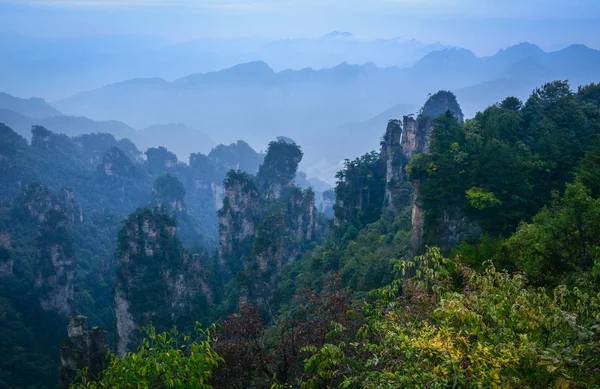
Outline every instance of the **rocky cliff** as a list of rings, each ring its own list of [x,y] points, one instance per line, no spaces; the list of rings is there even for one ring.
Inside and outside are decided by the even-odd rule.
[[[102,163],[98,166],[98,171],[105,176],[117,176],[115,177],[131,176],[135,175],[136,170],[135,166],[131,160],[122,150],[115,146],[114,146],[105,152],[102,159]]]
[[[58,389],[65,389],[77,380],[79,374],[84,367],[88,368],[87,379],[98,377],[99,373],[108,367],[108,355],[109,351],[107,339],[107,333],[102,329],[98,327],[88,329],[86,316],[72,316],[69,321],[68,328],[68,339],[60,346],[61,362],[61,366],[59,369],[59,378]]]
[[[231,276],[237,273],[241,268],[243,255],[248,254],[255,236],[257,227],[262,215],[261,198],[253,176],[239,171],[230,171],[225,181],[225,197],[222,208],[219,212],[219,234],[218,255],[221,271],[227,276]]]
[[[411,202],[410,194],[412,191],[412,217],[411,250],[414,255],[419,254],[423,247],[426,221],[425,212],[420,195],[420,184],[419,179],[408,180],[406,173],[406,165],[414,155],[428,152],[435,119],[449,110],[461,123],[464,117],[456,98],[451,92],[441,91],[429,97],[416,118],[412,115],[404,117],[402,122],[395,120],[390,121],[381,144],[380,159],[386,170],[385,185],[384,208],[397,212]],[[446,210],[441,219],[434,222],[439,224],[440,238],[442,247],[450,246],[457,240],[456,236],[461,236],[460,229],[461,224],[465,229],[468,223],[462,215]]]
[[[81,223],[84,219],[81,207],[76,202],[71,190],[63,190],[56,194],[51,191],[46,187],[38,183],[32,183],[24,187],[21,194],[15,201],[15,212],[23,212],[27,218],[23,220],[32,231],[37,231],[35,239],[35,258],[34,267],[35,271],[34,288],[42,308],[47,311],[55,311],[67,317],[73,311],[75,259],[73,244],[73,228],[76,223]]]
[[[11,235],[7,228],[3,227],[0,227],[0,278],[5,277],[9,277],[13,275],[13,271],[14,261],[11,254]]]
[[[283,139],[270,143],[268,151],[256,177],[245,173],[232,171],[228,174],[225,184],[226,195],[223,206],[219,214],[220,219],[218,256],[223,282],[236,278],[235,288],[240,301],[246,301],[261,305],[274,301],[279,285],[282,267],[287,264],[298,259],[302,248],[307,244],[319,238],[325,228],[316,210],[314,192],[309,189],[303,191],[294,185],[294,178],[303,154],[295,143]]]
[[[135,348],[139,341],[139,330],[150,323],[160,330],[165,330],[176,324],[191,325],[185,320],[192,320],[190,313],[201,314],[206,308],[207,304],[212,298],[212,291],[206,282],[201,257],[189,255],[175,235],[176,227],[175,219],[163,208],[143,208],[139,209],[127,218],[119,235],[119,242],[117,252],[117,278],[114,299],[116,317],[117,351],[120,356]]]
[[[35,266],[37,273],[34,284],[41,305],[44,310],[53,310],[68,316],[73,310],[75,260],[72,239],[68,229],[69,223],[69,218],[62,210],[50,209],[43,215],[44,220],[39,229],[37,240],[37,254]]]

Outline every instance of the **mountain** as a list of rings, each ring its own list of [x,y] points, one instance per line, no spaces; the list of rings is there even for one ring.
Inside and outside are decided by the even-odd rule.
[[[62,113],[61,113],[42,99],[33,97],[28,99],[19,98],[6,93],[0,92],[0,109],[8,109],[25,116],[36,118],[44,118],[56,116],[62,116]]]
[[[150,36],[116,35],[93,35],[77,37],[40,38],[11,33],[0,33],[0,71],[11,76],[0,79],[0,90],[19,95],[36,95],[51,99],[57,99],[122,80],[138,77],[159,77],[171,80],[180,78],[193,73],[204,73],[230,67],[237,64],[260,60],[268,63],[276,70],[331,67],[340,62],[361,63],[372,61],[382,66],[407,66],[429,52],[446,46],[438,43],[430,44],[414,40],[394,39],[363,40],[352,37],[350,33],[335,32],[326,36],[314,39],[287,39],[273,40],[256,38],[198,39],[180,43],[172,43],[162,38]]]
[[[95,121],[85,117],[65,116],[67,115],[45,117],[41,118],[29,117],[8,109],[4,109],[0,108],[0,123],[3,123],[12,128],[19,134],[24,137],[29,138],[32,126],[38,125],[46,127],[56,132],[72,136],[94,133],[109,133],[118,138],[136,138],[137,131],[121,122],[112,120],[100,121]]]
[[[454,93],[442,90],[431,95],[415,116],[402,114],[415,107],[395,105],[357,126],[386,122],[372,142],[379,141],[380,149],[343,162],[335,190],[324,193],[321,209],[334,217],[329,223],[317,210],[314,191],[308,187],[312,181],[298,169],[304,153],[295,139],[283,134],[268,144],[267,153],[256,152],[244,141],[215,147],[209,154],[193,153],[186,164],[165,147],[151,147],[143,155],[131,141],[104,134],[68,136],[34,125],[30,142],[5,125],[0,125],[0,335],[0,387],[54,387],[58,365],[62,388],[78,377],[77,368],[87,363],[89,378],[99,377],[107,387],[150,381],[167,387],[193,372],[207,373],[202,382],[217,388],[265,388],[290,385],[419,387],[425,379],[445,388],[449,376],[463,388],[473,384],[473,373],[484,374],[488,383],[550,387],[564,379],[583,387],[598,378],[598,289],[597,258],[600,229],[600,147],[600,85],[587,85],[574,92],[566,81],[557,81],[537,87],[525,102],[509,96],[467,120]],[[112,336],[118,355],[141,348],[125,360],[111,357],[106,374],[97,374],[108,362],[102,357]],[[329,149],[340,149],[357,134],[350,132],[326,144]],[[515,61],[538,70],[536,62],[527,57]],[[204,333],[197,323],[220,323]],[[84,317],[106,329],[87,329]],[[449,53],[454,58],[469,58],[468,53]],[[359,66],[360,77],[374,69]],[[220,361],[210,359],[212,345]],[[358,68],[344,65],[350,75]],[[195,326],[198,337],[188,337]],[[439,349],[448,344],[452,353]]]
[[[506,95],[516,95],[523,98],[536,86],[555,79],[570,79],[577,83],[588,83],[600,79],[600,52],[583,46],[573,46],[548,54],[535,45],[522,43],[502,50],[492,56],[480,58],[468,50],[455,48],[431,52],[409,67],[379,67],[369,62],[359,66],[345,62],[329,68],[276,71],[264,61],[249,62],[214,72],[189,74],[172,82],[159,78],[133,79],[72,96],[54,103],[63,112],[73,115],[82,115],[97,120],[117,119],[137,128],[143,128],[159,123],[181,123],[201,131],[218,143],[227,143],[243,138],[256,148],[263,147],[271,139],[283,134],[297,140],[307,149],[304,165],[322,160],[326,154],[319,140],[327,137],[346,140],[347,150],[369,151],[367,138],[347,136],[343,129],[346,124],[363,122],[398,104],[414,105],[434,89],[454,90],[460,98],[466,115],[470,116]],[[500,88],[496,93],[490,89],[490,85]]]

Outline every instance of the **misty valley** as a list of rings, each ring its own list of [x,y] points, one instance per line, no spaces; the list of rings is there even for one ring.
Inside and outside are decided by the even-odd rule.
[[[18,34],[0,33],[0,142],[0,389],[159,388],[248,389],[385,388],[600,388],[600,51],[579,43],[548,51],[530,43],[518,43],[483,57],[459,46],[398,39],[361,40],[346,32],[335,31],[314,39],[202,39],[174,45],[151,39],[41,39]]]

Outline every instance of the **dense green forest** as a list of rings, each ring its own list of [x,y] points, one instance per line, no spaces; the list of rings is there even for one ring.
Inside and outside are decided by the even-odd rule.
[[[143,154],[128,139],[116,140],[111,134],[89,134],[71,138],[37,126],[32,128],[32,141],[28,142],[8,127],[0,124],[0,262],[1,337],[0,388],[52,388],[56,386],[60,357],[59,346],[66,337],[68,316],[72,314],[84,314],[92,324],[104,327],[113,339],[115,318],[113,290],[117,274],[114,254],[118,247],[118,234],[124,219],[140,206],[162,206],[179,224],[177,235],[190,249],[191,255],[208,256],[207,251],[216,248],[218,222],[216,211],[223,200],[222,187],[227,170],[238,166],[255,173],[263,157],[244,142],[216,147],[209,155],[191,154],[189,163],[179,162],[174,154],[163,148],[150,148]]]
[[[7,387],[55,387],[59,350],[71,314],[85,315],[93,325],[102,325],[116,339],[102,372],[90,364],[89,341],[77,342],[90,334],[69,324],[69,348],[62,347],[63,369],[72,369],[76,387],[109,388],[144,387],[187,388],[600,388],[600,84],[572,89],[566,81],[556,81],[536,88],[525,102],[511,96],[466,120],[454,95],[444,90],[432,95],[418,113],[390,121],[381,141],[381,149],[348,161],[338,175],[332,219],[316,211],[314,191],[295,186],[303,151],[291,139],[272,141],[265,155],[253,154],[242,143],[217,147],[208,156],[193,153],[186,165],[164,148],[149,149],[143,158],[133,144],[103,134],[69,138],[35,126],[31,144],[6,127],[1,128],[2,203],[0,225],[0,349],[6,357],[0,364],[0,384]],[[215,186],[223,194],[222,205],[215,207]]]

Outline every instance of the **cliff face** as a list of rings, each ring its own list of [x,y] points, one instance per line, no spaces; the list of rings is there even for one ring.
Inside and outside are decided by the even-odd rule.
[[[122,150],[117,147],[112,147],[104,153],[101,164],[100,164],[98,169],[100,173],[106,176],[111,176],[122,177],[133,176],[135,173],[135,167],[133,163],[127,155]]]
[[[33,230],[38,229],[35,241],[36,246],[34,287],[42,308],[48,311],[55,311],[67,316],[73,312],[75,258],[73,246],[73,234],[72,230],[75,223],[81,223],[84,217],[81,207],[76,203],[72,191],[64,190],[57,195],[44,186],[38,183],[33,183],[26,186],[21,194],[16,200],[16,208],[21,210],[28,218],[22,222],[30,223]]]
[[[13,271],[14,261],[11,254],[11,236],[10,232],[6,229],[0,227],[0,278],[5,277],[9,277],[13,275]]]
[[[247,173],[230,171],[225,181],[225,197],[222,208],[219,212],[219,234],[218,255],[221,271],[228,276],[232,276],[242,268],[242,253],[248,252],[256,233],[256,229],[262,215],[261,200],[258,188],[253,177]]]
[[[61,366],[59,369],[59,380],[58,389],[64,389],[68,388],[70,384],[74,383],[80,370],[84,367],[88,367],[88,378],[97,377],[99,373],[108,367],[108,362],[107,355],[109,351],[106,332],[100,328],[96,327],[88,330],[87,323],[87,318],[84,316],[71,316],[68,327],[68,338],[62,345],[60,349],[61,357]]]
[[[412,216],[411,249],[414,255],[419,254],[424,245],[425,221],[425,212],[419,193],[420,183],[418,178],[409,183],[406,174],[406,165],[414,155],[428,152],[435,119],[449,110],[457,118],[462,122],[463,114],[453,94],[445,91],[440,91],[429,98],[419,113],[416,119],[412,116],[405,116],[402,122],[395,120],[390,120],[382,142],[380,156],[381,162],[385,167],[385,185],[384,208],[397,212],[410,203],[410,194],[412,190]],[[436,221],[441,241],[436,243],[445,247],[460,239],[462,229],[471,230],[475,227],[467,227],[465,218],[447,209],[440,220]]]
[[[300,149],[292,142],[281,140],[271,143],[263,164],[260,168],[256,178],[245,173],[231,171],[228,175],[225,184],[226,196],[220,214],[219,243],[218,258],[224,283],[235,277],[239,301],[256,303],[260,306],[273,300],[279,286],[282,266],[298,259],[303,246],[319,237],[322,233],[324,228],[320,221],[315,204],[314,192],[310,189],[303,191],[294,185],[294,177],[302,155]]]
[[[44,214],[44,221],[40,227],[37,239],[36,275],[34,286],[38,293],[40,304],[44,310],[53,310],[68,316],[73,311],[74,284],[73,280],[75,267],[75,261],[72,243],[72,239],[68,230],[69,218],[63,211],[51,209]]]
[[[186,194],[186,191],[182,183],[176,178],[167,173],[166,175],[159,177],[154,181],[152,192],[154,205],[159,206],[163,206],[170,210],[173,214],[182,214],[185,212],[184,205],[184,198]]]
[[[191,256],[184,250],[180,241],[175,235],[176,227],[175,220],[163,209],[153,209],[145,208],[138,210],[128,217],[119,235],[119,244],[117,254],[117,279],[114,298],[116,318],[117,352],[122,355],[136,347],[139,341],[139,330],[151,322],[158,330],[165,330],[176,324],[190,324],[181,322],[192,313],[202,312],[203,306],[212,299],[212,292],[205,280],[203,268],[199,256]]]
[[[259,168],[256,179],[263,197],[268,200],[276,200],[281,197],[283,188],[293,185],[299,163],[302,159],[303,155],[299,147],[293,141],[284,139],[276,142],[271,142],[263,163]]]

